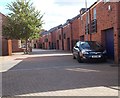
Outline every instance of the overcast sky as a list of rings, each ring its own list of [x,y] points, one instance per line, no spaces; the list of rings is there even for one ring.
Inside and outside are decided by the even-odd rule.
[[[58,25],[63,24],[65,23],[67,19],[70,19],[79,14],[79,10],[82,8],[85,8],[85,0],[32,0],[33,3],[36,8],[36,9],[40,10],[43,15],[44,13],[43,21],[44,19],[45,24],[43,25],[43,29],[49,30],[49,29]],[[9,4],[13,1],[16,1],[14,0],[0,0],[0,12],[1,12],[6,15],[8,14],[9,10],[6,9],[6,6],[8,2]],[[87,5],[88,7],[94,3],[94,2],[98,0],[87,0]]]

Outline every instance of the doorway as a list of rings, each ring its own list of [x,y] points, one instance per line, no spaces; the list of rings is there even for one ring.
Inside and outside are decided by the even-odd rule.
[[[59,49],[59,40],[57,40],[57,49]]]
[[[107,53],[108,58],[110,59],[114,59],[114,35],[113,28],[111,29],[105,30],[105,45]]]
[[[70,50],[70,38],[67,38],[67,50]]]

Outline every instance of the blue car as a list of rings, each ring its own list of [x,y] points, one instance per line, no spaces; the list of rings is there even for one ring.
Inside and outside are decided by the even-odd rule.
[[[73,59],[77,59],[78,62],[89,61],[93,60],[97,60],[106,61],[107,57],[106,56],[106,50],[99,44],[95,41],[78,41],[74,47],[73,50]]]

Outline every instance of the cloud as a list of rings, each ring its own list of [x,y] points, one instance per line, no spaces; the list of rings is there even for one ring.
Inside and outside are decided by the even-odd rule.
[[[3,10],[5,8],[2,6],[0,6],[0,10]]]
[[[85,0],[30,0],[34,3],[33,4],[37,10],[41,11],[41,14],[45,14],[44,15],[43,19],[45,23],[43,26],[43,28],[49,30],[51,28],[60,24],[64,24],[68,18],[69,19],[70,19],[79,14],[79,10],[84,7],[85,7]],[[0,11],[4,13],[7,13],[8,11],[9,10],[5,9],[5,6],[6,4],[11,2],[12,1],[16,1],[14,0],[0,0]],[[96,0],[86,0],[88,1],[88,5],[92,5]]]
[[[54,0],[34,0],[34,5],[35,5],[37,9],[41,10],[42,13],[45,13],[43,19],[45,23],[44,28],[49,29],[52,27],[56,26],[60,24],[64,24],[66,21],[66,20],[71,18],[77,15],[78,13],[79,15],[80,6],[78,5],[79,6],[75,6],[71,5],[73,6],[68,5],[64,6],[56,4],[56,1]],[[38,3],[39,2],[41,3]]]

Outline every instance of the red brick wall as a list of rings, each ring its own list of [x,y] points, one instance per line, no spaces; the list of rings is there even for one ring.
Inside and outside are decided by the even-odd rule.
[[[79,23],[79,19],[75,18],[77,19],[73,20],[72,24],[70,25],[72,25],[72,29],[71,33],[72,33],[71,38],[73,41],[72,40],[73,44],[73,46],[71,43],[71,48],[72,50],[74,46],[79,39],[79,27],[80,27]]]
[[[39,39],[39,41],[42,45],[42,49],[45,49],[45,45],[44,38],[45,40],[44,35],[42,35]]]
[[[68,24],[64,26],[63,29],[63,35],[66,34],[66,38],[64,40],[64,50],[68,50],[67,44],[68,45],[67,41],[68,37],[70,40],[69,44],[70,42],[70,47],[69,45],[70,49],[71,50],[72,50],[71,47],[71,26],[72,25]]]
[[[24,51],[22,49],[18,47],[18,40],[12,40],[12,41],[10,41],[8,40],[8,43],[7,40],[3,39],[3,48],[4,50],[3,51],[8,50],[8,52],[2,54],[10,54],[11,55],[11,52],[10,51],[12,51],[12,52],[20,52],[20,51]],[[0,13],[0,35],[2,33],[2,26],[5,25],[7,21],[6,21],[6,16]],[[9,47],[7,47],[9,45]],[[5,47],[6,47],[6,50]],[[5,45],[5,44],[7,44]],[[5,42],[5,43],[4,42]],[[10,45],[9,44],[10,44]],[[7,49],[8,48],[8,49]],[[12,49],[11,49],[12,48]]]
[[[56,48],[57,50],[59,48],[59,50],[62,50],[62,28],[58,29],[56,31]],[[57,45],[58,42],[57,41],[59,41],[59,45]],[[61,39],[59,38],[61,35]],[[60,47],[58,47],[58,46],[59,46]]]
[[[55,49],[56,47],[56,38],[57,30],[53,31],[51,36],[52,36],[51,40],[52,38],[52,48]]]
[[[2,14],[0,12],[0,34],[2,37]]]
[[[73,40],[78,40],[79,38],[79,19],[76,18],[72,23],[72,31],[73,35],[72,33],[73,37]]]
[[[7,40],[3,38],[2,41],[2,55],[5,56],[10,55],[8,56],[12,55],[12,44],[11,40]]]
[[[12,52],[23,52],[23,48],[22,50],[20,45],[22,43],[20,42],[22,41],[18,40],[13,39],[12,42]]]
[[[8,42],[8,54],[9,56],[12,55],[12,40],[7,40]]]
[[[113,28],[114,32],[114,41],[115,61],[117,64],[118,60],[118,56],[120,59],[118,52],[119,54],[120,49],[118,47],[118,35],[119,31],[118,28],[120,28],[120,25],[119,18],[116,17],[119,16],[120,14],[120,3],[112,2],[103,3],[105,2],[99,2],[99,3],[91,7],[90,10],[89,15],[90,13],[90,21],[93,20],[93,10],[96,6],[97,18],[97,32],[93,33],[94,34],[89,34],[88,36],[88,40],[97,41],[102,44],[104,45],[104,30],[106,30],[112,28]],[[86,35],[85,34],[85,30],[86,18],[86,14],[85,14],[83,15],[82,16],[82,20],[79,21],[80,27],[80,29],[79,36],[85,35],[86,40],[87,36],[88,35]],[[110,5],[111,9],[109,11],[108,8]],[[117,5],[119,6],[117,9]],[[119,12],[118,11],[119,8]],[[117,14],[119,13],[119,15]]]
[[[84,35],[84,40],[87,41],[85,40],[90,40],[90,36],[85,34],[85,30],[86,20],[86,13],[85,13],[82,15],[81,16],[79,19],[79,26],[80,24],[79,31],[79,37]]]
[[[6,16],[1,13],[0,14],[0,36],[1,40],[0,41],[2,49],[2,52],[0,54],[7,56],[5,55],[11,55],[12,53],[12,45],[11,40],[8,40],[2,37],[2,26],[6,24]]]
[[[2,47],[1,49],[2,45],[2,17],[0,12],[0,55],[2,55]]]
[[[120,7],[119,9],[120,5],[120,3],[119,1],[118,8],[118,31],[119,29],[118,34],[118,40],[119,48],[118,46],[119,53],[118,51],[119,55],[118,53],[119,59],[119,64],[120,62],[120,16],[119,18],[120,14]]]
[[[105,3],[101,2],[96,6],[97,12],[97,23],[98,21],[97,25],[98,24],[97,28],[98,32],[97,31],[96,36],[93,37],[92,35],[92,39],[96,38],[97,40],[103,44],[104,44],[104,42],[103,38],[102,38],[104,34],[103,35],[104,31],[102,34],[101,30],[105,30],[111,28],[113,28],[114,32],[114,53],[115,55],[114,56],[116,64],[118,61],[118,25],[117,27],[118,22],[117,15],[118,17],[117,12],[118,14],[117,9],[117,7],[116,9],[118,3],[114,2],[108,2],[104,4]],[[111,10],[108,10],[109,5],[111,8]],[[100,10],[105,9],[102,11]]]
[[[8,55],[8,41],[6,39],[2,39],[2,54],[3,56]]]
[[[48,34],[45,35],[43,41],[44,39],[45,49],[48,49],[49,47],[49,42],[47,41],[46,43],[45,40],[48,39]]]

